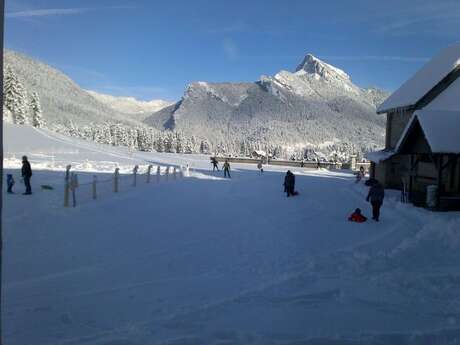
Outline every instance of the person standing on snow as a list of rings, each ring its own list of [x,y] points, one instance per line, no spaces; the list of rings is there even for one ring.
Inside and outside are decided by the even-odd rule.
[[[212,157],[211,160],[211,162],[213,166],[213,170],[214,172],[217,168],[217,171],[219,171],[218,162],[216,158],[214,157]]]
[[[224,165],[223,166],[224,173],[224,177],[227,177],[228,174],[228,178],[231,178],[230,173],[230,164],[226,158]]]
[[[262,161],[260,161],[259,163],[258,161],[257,167],[262,175],[263,171],[263,168]]]
[[[285,192],[287,193],[287,197],[296,195],[294,189],[295,191],[295,175],[289,170],[288,170],[285,176],[284,182]]]
[[[376,180],[375,181],[370,187],[368,195],[366,199],[367,201],[371,203],[372,207],[372,212],[373,216],[372,219],[378,222],[379,221],[380,213],[380,209],[383,203],[385,193],[382,184]]]
[[[22,159],[22,167],[21,171],[23,179],[26,189],[25,193],[22,194],[24,195],[28,195],[32,194],[30,180],[32,176],[32,171],[30,163],[28,161],[27,156],[23,156]]]

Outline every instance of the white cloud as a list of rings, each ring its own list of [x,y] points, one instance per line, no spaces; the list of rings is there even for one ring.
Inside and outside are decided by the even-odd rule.
[[[85,8],[72,8],[62,9],[55,8],[57,9],[47,9],[31,10],[12,12],[6,13],[6,18],[17,18],[36,17],[51,16],[68,15],[72,15],[84,13],[91,9]]]
[[[125,9],[132,9],[136,7],[130,6],[112,6],[110,7],[88,8],[61,8],[39,9],[35,9],[20,11],[8,12],[4,15],[8,18],[21,18],[44,17],[55,16],[72,15],[76,15],[86,13],[92,11],[104,10]]]

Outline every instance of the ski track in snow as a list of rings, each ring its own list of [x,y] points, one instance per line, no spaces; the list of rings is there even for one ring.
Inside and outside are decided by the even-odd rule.
[[[60,156],[37,144],[32,163],[43,168],[51,155],[63,162],[84,160],[85,155],[91,154],[90,171],[97,170],[97,158],[117,164],[140,164],[187,165],[196,168],[184,180],[144,183],[115,195],[108,193],[96,201],[85,201],[75,209],[62,208],[62,171],[36,170],[32,181],[35,193],[30,199],[19,195],[5,195],[4,337],[7,344],[56,344],[121,345],[154,344],[266,344],[287,345],[310,344],[419,344],[433,338],[441,344],[457,344],[460,333],[460,276],[457,272],[460,255],[459,213],[436,214],[397,203],[398,194],[389,191],[383,209],[381,223],[347,223],[347,216],[358,206],[368,215],[371,209],[365,201],[366,189],[362,183],[356,185],[350,173],[295,169],[299,197],[285,198],[282,184],[285,168],[268,166],[261,176],[255,166],[233,165],[231,180],[222,178],[222,172],[209,172],[209,157],[136,153],[65,138],[40,130],[34,130],[29,143],[39,138],[74,148],[73,155]],[[43,191],[36,187],[44,181],[56,185],[55,191]],[[23,147],[7,145],[9,154],[16,155],[24,151]],[[17,135],[28,129],[12,127],[11,132]],[[111,175],[99,173],[101,181]],[[19,174],[12,164],[9,171]]]

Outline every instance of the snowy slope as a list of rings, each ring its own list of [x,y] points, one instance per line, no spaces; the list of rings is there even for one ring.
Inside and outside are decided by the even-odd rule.
[[[460,215],[456,213],[434,213],[399,204],[391,192],[387,192],[380,223],[355,224],[345,221],[348,214],[357,206],[369,215],[365,186],[355,183],[349,173],[296,169],[298,197],[287,199],[282,192],[283,171],[268,166],[263,176],[253,167],[233,167],[231,180],[222,179],[220,172],[199,171],[184,180],[145,184],[125,189],[117,195],[107,194],[96,201],[87,201],[75,209],[63,209],[62,204],[63,171],[36,169],[38,164],[52,163],[51,156],[57,161],[69,161],[70,157],[111,162],[122,165],[141,161],[124,150],[57,136],[53,133],[24,126],[6,126],[5,141],[7,156],[30,150],[34,171],[32,196],[4,195],[3,339],[7,344],[159,345],[202,344],[272,345],[317,344],[379,345],[458,344],[460,333],[460,281],[458,271],[460,260]],[[178,163],[184,156],[155,153],[142,157]],[[194,156],[196,165],[209,166],[208,157]],[[93,170],[101,181],[110,177],[101,165],[102,171]],[[55,191],[38,190],[37,186],[43,183],[54,185]],[[10,166],[9,172],[17,176],[19,167]],[[86,187],[82,185],[77,191],[78,201]]]
[[[119,122],[135,125],[139,125],[138,121],[133,120],[120,110],[115,110],[102,102],[99,101],[82,89],[72,80],[62,72],[48,65],[19,53],[5,49],[4,57],[5,67],[10,66],[19,79],[24,85],[26,91],[29,95],[33,92],[38,92],[40,99],[44,118],[49,125],[58,124],[62,124],[66,125],[71,121],[77,125],[87,125],[92,122],[98,123]]]
[[[274,76],[262,76],[257,83],[218,83],[196,82],[189,85],[181,101],[154,114],[144,121],[159,128],[168,128],[207,138],[215,148],[222,142],[232,152],[238,152],[243,142],[259,143],[262,149],[266,145],[287,147],[306,146],[326,154],[338,148],[327,147],[326,143],[332,143],[349,151],[361,151],[383,145],[384,119],[375,114],[376,104],[386,96],[385,92],[374,89],[362,89],[353,84],[350,78],[345,72],[322,61],[311,55],[307,55],[295,72],[281,71]]]
[[[160,160],[173,164],[189,159],[197,166],[209,166],[209,157],[161,154],[130,154],[125,150],[62,137],[48,131],[7,125],[5,132],[6,156],[17,155],[28,150],[32,158],[34,195],[4,195],[3,328],[4,342],[8,344],[63,345],[136,345],[235,344],[274,345],[315,344],[380,345],[457,344],[460,337],[460,277],[457,269],[460,258],[460,215],[456,213],[434,213],[399,204],[392,192],[387,192],[380,223],[368,222],[361,224],[347,222],[346,218],[356,206],[369,214],[364,185],[354,183],[353,176],[345,172],[296,169],[298,197],[287,199],[282,192],[283,171],[268,166],[262,176],[255,167],[233,166],[231,180],[221,178],[221,174],[202,170],[183,180],[147,184],[143,182],[136,188],[126,188],[117,195],[108,193],[96,201],[89,201],[74,209],[62,208],[62,171],[46,169],[44,164],[73,159],[108,160],[119,165]],[[110,177],[102,167],[94,166],[100,182]],[[53,184],[55,191],[42,191],[36,187],[43,183]],[[17,176],[18,168],[11,165],[8,171]],[[86,186],[77,188],[78,201]]]
[[[162,100],[141,101],[136,99],[133,97],[120,97],[99,93],[94,91],[88,90],[87,92],[95,98],[102,103],[107,105],[111,108],[118,111],[129,114],[138,115],[138,119],[143,119],[144,115],[153,113],[158,111],[172,104],[173,102]]]

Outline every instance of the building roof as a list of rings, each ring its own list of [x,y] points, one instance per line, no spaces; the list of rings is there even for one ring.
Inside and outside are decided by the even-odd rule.
[[[454,111],[430,110],[420,110],[416,111],[407,125],[396,147],[395,151],[398,153],[405,140],[414,126],[415,121],[419,123],[427,142],[430,147],[432,153],[456,154],[460,154],[460,138],[459,134],[460,122],[460,110]]]
[[[410,107],[415,105],[419,101],[452,72],[457,68],[460,68],[460,42],[450,46],[443,50],[419,70],[413,77],[408,80],[386,100],[377,108],[377,113],[384,113],[393,109]]]
[[[378,163],[382,162],[390,158],[394,155],[396,154],[396,152],[392,150],[388,150],[384,149],[384,150],[375,151],[366,153],[364,156],[367,159],[373,162]]]

